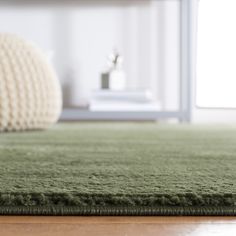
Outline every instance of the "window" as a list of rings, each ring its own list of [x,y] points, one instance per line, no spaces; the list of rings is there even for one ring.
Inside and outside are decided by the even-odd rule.
[[[198,107],[205,108],[236,108],[236,13],[235,15],[236,7],[236,1],[232,0],[206,0],[200,1],[199,8],[198,33],[197,68],[197,79],[196,102]]]

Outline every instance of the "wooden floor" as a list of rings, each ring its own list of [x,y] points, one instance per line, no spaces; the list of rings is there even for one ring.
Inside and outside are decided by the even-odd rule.
[[[43,236],[86,236],[94,235],[97,236],[142,236],[140,235],[149,236],[153,235],[167,236],[184,236],[186,235],[191,236],[208,235],[206,236],[217,235],[236,235],[236,218],[232,217],[40,217],[18,216],[0,216],[0,235],[3,236]]]

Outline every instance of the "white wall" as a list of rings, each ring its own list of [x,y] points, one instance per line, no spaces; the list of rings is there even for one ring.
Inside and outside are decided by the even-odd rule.
[[[43,50],[50,50],[54,47],[53,36],[53,17],[51,9],[29,8],[25,10],[12,7],[11,8],[5,7],[0,7],[0,32],[9,32],[17,34],[22,35],[26,38],[35,42],[40,45]]]
[[[99,75],[104,68],[107,55],[111,52],[114,47],[118,48],[124,57],[124,64],[128,79],[128,84],[129,88],[150,88],[155,94],[158,99],[161,100],[164,108],[176,109],[179,103],[178,98],[178,85],[180,73],[179,69],[180,47],[179,23],[180,17],[180,0],[126,1],[121,0],[114,3],[110,1],[99,4],[95,1],[83,1],[75,5],[59,6],[50,5],[45,7],[41,6],[29,6],[25,7],[3,6],[0,9],[0,31],[8,31],[16,33],[36,42],[45,50],[54,50],[54,62],[61,81],[63,85],[67,84],[69,80],[73,85],[73,103],[84,103],[89,96],[92,90],[99,88]]]

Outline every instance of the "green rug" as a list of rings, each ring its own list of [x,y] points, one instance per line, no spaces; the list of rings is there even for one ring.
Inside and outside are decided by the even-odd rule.
[[[0,214],[9,215],[236,215],[236,127],[225,127],[174,125],[167,126],[149,123],[73,123],[69,124],[59,124],[47,131],[19,133],[0,133]]]

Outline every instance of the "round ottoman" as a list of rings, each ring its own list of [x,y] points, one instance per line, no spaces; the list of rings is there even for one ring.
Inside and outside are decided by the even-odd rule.
[[[0,131],[10,131],[44,129],[58,120],[61,111],[62,101],[61,89],[55,73],[52,67],[43,53],[33,44],[24,40],[17,36],[9,34],[0,34]]]

